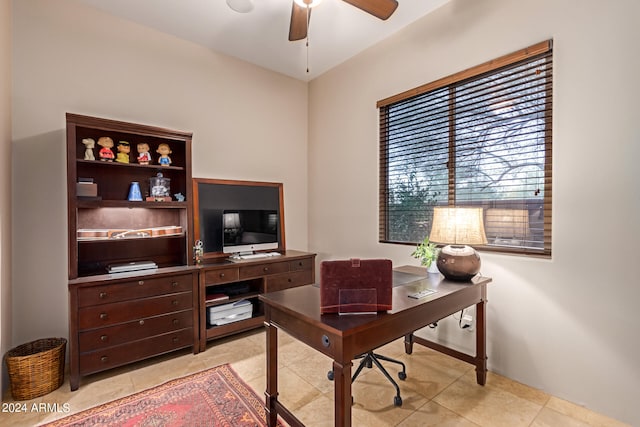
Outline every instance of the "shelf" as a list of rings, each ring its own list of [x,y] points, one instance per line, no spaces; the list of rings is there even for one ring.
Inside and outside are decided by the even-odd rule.
[[[167,239],[184,238],[186,233],[181,233],[179,234],[168,235],[160,236],[136,237],[124,238],[100,238],[102,237],[94,238],[78,238],[77,240],[79,245],[90,243],[106,243],[125,242],[153,240]]]
[[[181,202],[177,201],[163,202],[129,201],[125,200],[89,200],[77,199],[77,208],[117,208],[115,207],[127,208],[163,209],[171,208],[178,209],[186,209],[189,203],[185,201]]]
[[[151,260],[160,266],[192,265],[192,211],[191,152],[192,134],[150,126],[67,113],[66,117],[67,141],[67,183],[69,222],[69,280],[85,275],[90,276],[102,273],[108,264],[145,260]],[[97,157],[99,148],[97,141],[103,137],[110,137],[117,146],[118,141],[127,141],[130,145],[129,163],[84,159],[90,152]],[[158,164],[156,155],[152,154],[152,164],[146,165],[137,163],[136,145],[146,143],[153,154],[161,144],[170,145],[172,165],[167,166]],[[148,195],[153,194],[151,187],[160,171],[164,175],[171,197],[170,201],[145,201]],[[96,197],[77,197],[79,183],[84,180],[91,180],[97,193]],[[144,201],[127,201],[132,182],[137,182]],[[93,139],[96,147],[87,149],[84,143],[86,139]],[[184,196],[184,201],[178,201],[174,196],[179,193]],[[113,239],[114,232],[118,234],[129,233]]]
[[[264,315],[259,315],[248,319],[242,320],[224,325],[216,326],[208,326],[206,330],[207,332],[207,338],[211,338],[220,337],[228,335],[242,331],[253,329],[262,326],[264,323]]]
[[[85,164],[90,165],[93,167],[101,166],[102,167],[111,167],[134,168],[158,170],[166,170],[183,171],[186,169],[184,167],[176,166],[165,166],[157,164],[143,165],[135,163],[128,163],[112,162],[97,160],[91,160],[77,159],[77,164]]]
[[[252,293],[247,293],[230,297],[227,299],[209,302],[205,302],[206,308],[210,307],[215,306],[231,303],[242,300],[247,299],[257,298],[260,294],[260,292],[250,292]]]

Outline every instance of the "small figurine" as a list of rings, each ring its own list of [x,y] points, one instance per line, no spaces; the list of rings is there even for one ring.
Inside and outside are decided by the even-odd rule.
[[[203,255],[203,243],[201,240],[197,240],[195,243],[193,250],[194,250],[194,260],[197,265],[201,264]]]
[[[113,140],[109,137],[99,137],[97,144],[102,147],[99,152],[99,156],[101,161],[107,161],[112,162],[115,156],[111,149],[114,145]]]
[[[129,163],[130,144],[126,141],[119,141],[117,147],[118,154],[117,154],[116,158],[116,162],[125,163]]]
[[[150,164],[151,160],[152,160],[151,155],[149,152],[149,146],[148,144],[143,142],[144,143],[138,143],[137,146],[138,157],[137,159],[139,164],[143,165],[147,165]]]
[[[184,195],[180,193],[175,193],[174,196],[178,202],[183,202],[185,201],[185,197]]]
[[[169,156],[168,155],[173,152],[170,149],[169,145],[165,143],[161,143],[156,151],[160,156],[158,160],[158,163],[162,166],[168,166],[171,164],[171,160]]]
[[[84,160],[95,160],[95,156],[94,155],[93,150],[95,146],[95,140],[91,138],[86,138],[82,140],[82,142],[85,146]]]

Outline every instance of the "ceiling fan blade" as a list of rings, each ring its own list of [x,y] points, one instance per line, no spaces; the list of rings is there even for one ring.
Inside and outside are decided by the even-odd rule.
[[[289,41],[294,41],[303,39],[307,37],[307,24],[308,26],[307,17],[307,9],[300,6],[296,3],[292,1],[292,11],[290,24],[289,37]],[[309,9],[309,19],[310,17],[311,9]]]
[[[342,0],[368,13],[375,16],[380,19],[385,20],[389,18],[394,12],[398,6],[398,2],[395,0]]]

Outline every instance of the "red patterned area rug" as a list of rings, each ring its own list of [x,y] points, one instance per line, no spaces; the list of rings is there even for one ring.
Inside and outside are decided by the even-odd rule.
[[[266,425],[266,413],[263,400],[241,379],[229,365],[225,364],[220,366],[168,382],[161,385],[66,417],[45,425],[47,427],[76,426],[143,426],[166,427],[190,426],[253,427]],[[277,426],[285,426],[280,419]]]

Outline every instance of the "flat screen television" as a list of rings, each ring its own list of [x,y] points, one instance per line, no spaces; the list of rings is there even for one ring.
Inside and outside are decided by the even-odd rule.
[[[223,253],[251,253],[254,251],[278,249],[279,243],[279,227],[278,214],[276,210],[254,210],[223,210],[222,224],[223,234]]]
[[[283,183],[193,178],[194,215],[194,247],[197,241],[202,242],[203,253],[202,258],[225,258],[231,253],[268,250],[284,252],[286,248],[283,194]],[[229,232],[225,234],[225,213],[230,214],[226,217],[228,222],[242,217],[244,222],[250,221],[251,228],[259,226],[258,231],[254,230],[240,239]],[[275,217],[275,236],[272,224]],[[253,248],[240,248],[247,245],[253,246]]]

